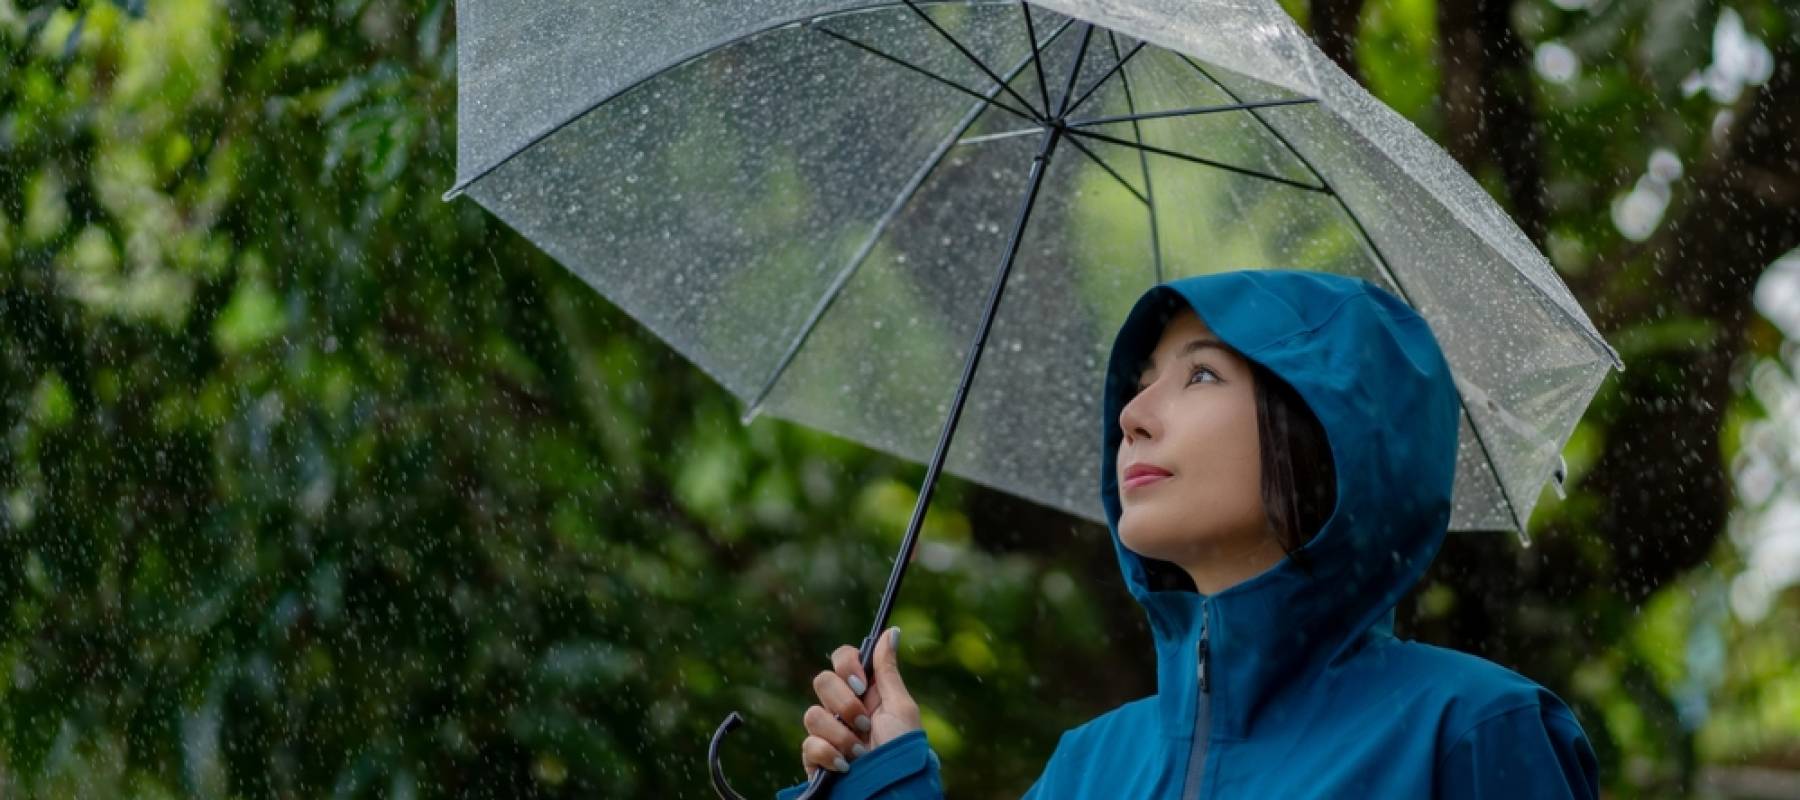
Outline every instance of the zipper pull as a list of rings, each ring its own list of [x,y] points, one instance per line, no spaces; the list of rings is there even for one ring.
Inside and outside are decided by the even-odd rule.
[[[1198,658],[1199,688],[1202,693],[1209,693],[1209,665],[1208,661],[1209,647],[1206,607],[1203,602],[1202,607],[1202,630],[1198,645]]]
[[[1199,654],[1199,688],[1202,693],[1209,693],[1208,643],[1204,636],[1200,641],[1198,650]]]

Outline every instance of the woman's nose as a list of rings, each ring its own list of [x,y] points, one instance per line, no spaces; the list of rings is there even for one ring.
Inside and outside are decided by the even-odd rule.
[[[1132,443],[1140,439],[1153,439],[1153,421],[1144,404],[1144,393],[1140,392],[1128,402],[1121,411],[1119,422],[1126,443]]]

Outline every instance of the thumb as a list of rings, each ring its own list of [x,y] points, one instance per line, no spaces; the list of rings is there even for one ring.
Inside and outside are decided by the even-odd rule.
[[[897,626],[890,628],[881,635],[877,642],[872,662],[875,685],[880,687],[883,705],[896,700],[903,700],[906,705],[912,705],[912,700],[900,675],[897,660],[897,643],[900,630]]]

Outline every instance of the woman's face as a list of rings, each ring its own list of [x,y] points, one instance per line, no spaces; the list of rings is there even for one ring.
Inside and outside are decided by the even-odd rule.
[[[1250,364],[1217,339],[1191,308],[1183,308],[1167,325],[1138,380],[1139,391],[1124,406],[1118,419],[1123,436],[1115,462],[1123,511],[1117,527],[1124,544],[1139,555],[1171,561],[1189,570],[1203,593],[1222,588],[1204,577],[1222,571],[1247,577],[1267,566],[1268,548],[1278,558],[1282,551],[1266,530],[1266,515],[1261,498],[1260,449],[1254,384]],[[1163,477],[1141,477],[1133,466],[1167,474]]]

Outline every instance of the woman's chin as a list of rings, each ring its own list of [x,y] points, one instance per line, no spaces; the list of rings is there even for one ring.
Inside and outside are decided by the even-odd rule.
[[[1141,556],[1166,560],[1175,548],[1171,546],[1179,537],[1157,529],[1156,525],[1146,524],[1151,520],[1135,518],[1128,512],[1121,517],[1119,528],[1119,536],[1126,548]]]

